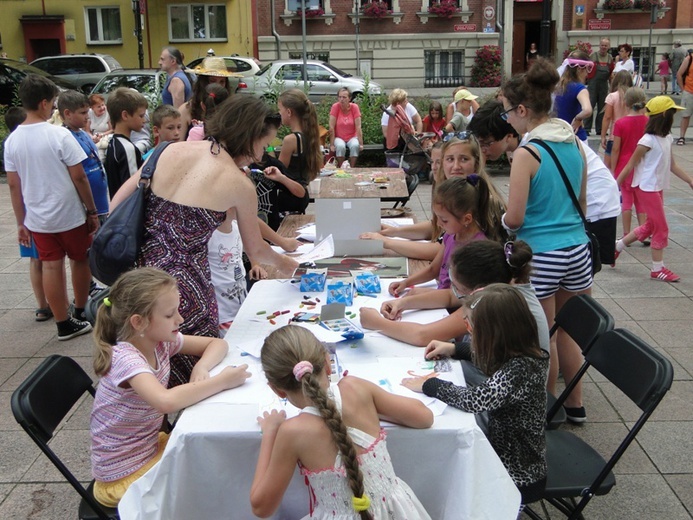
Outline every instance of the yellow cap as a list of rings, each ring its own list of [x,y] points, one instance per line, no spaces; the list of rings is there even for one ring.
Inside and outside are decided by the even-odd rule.
[[[466,100],[470,101],[474,100],[478,98],[478,96],[472,94],[472,93],[465,89],[461,89],[455,94],[454,101],[455,103],[461,100]]]
[[[675,103],[670,97],[666,96],[656,96],[649,101],[646,105],[646,109],[649,115],[655,115],[663,113],[672,108],[679,110],[684,110],[684,107],[675,104]]]

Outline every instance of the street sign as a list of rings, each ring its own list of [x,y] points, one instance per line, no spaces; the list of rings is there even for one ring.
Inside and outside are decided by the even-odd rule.
[[[611,30],[611,19],[589,19],[588,22],[588,30]]]
[[[454,31],[457,32],[476,32],[476,24],[458,24],[454,25]]]
[[[495,10],[493,6],[486,6],[484,9],[483,14],[484,12],[484,18],[489,21],[493,19],[495,15]]]

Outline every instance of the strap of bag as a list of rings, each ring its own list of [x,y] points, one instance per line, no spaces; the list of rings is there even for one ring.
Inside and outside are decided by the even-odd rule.
[[[570,184],[566,174],[555,153],[546,143],[538,139],[531,139],[529,143],[540,146],[546,150],[554,161],[567,189],[569,195],[582,220],[585,227],[587,227],[587,221],[577,198]]]
[[[140,185],[144,184],[151,179],[154,173],[159,158],[161,154],[165,149],[171,142],[165,141],[157,145],[157,146],[152,153],[144,165],[142,172],[140,176]]]

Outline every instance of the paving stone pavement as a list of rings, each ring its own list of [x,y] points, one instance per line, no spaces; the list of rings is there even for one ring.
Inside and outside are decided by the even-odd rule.
[[[675,379],[672,389],[615,469],[617,484],[609,495],[594,498],[584,512],[587,519],[622,520],[636,518],[693,519],[693,412],[690,403],[693,392],[693,351],[691,347],[693,300],[693,191],[677,178],[672,178],[672,186],[665,194],[666,213],[671,227],[670,244],[665,253],[666,264],[683,278],[680,283],[670,284],[649,280],[650,250],[635,244],[623,253],[615,269],[605,266],[595,279],[594,295],[614,316],[617,327],[627,328],[646,340],[669,358],[674,365]],[[8,189],[3,176],[0,180],[0,518],[18,520],[68,519],[76,517],[78,496],[17,425],[10,411],[10,397],[13,390],[47,355],[57,353],[72,356],[93,376],[90,365],[92,345],[90,336],[82,336],[66,342],[58,342],[54,322],[34,322],[35,303],[28,280],[28,261],[18,258],[15,224]],[[564,426],[589,442],[605,455],[609,455],[633,424],[635,411],[632,405],[595,371],[589,371],[586,377],[583,393],[589,421],[582,426]],[[54,438],[56,449],[81,480],[89,481],[88,425],[89,401],[77,408]],[[408,205],[419,220],[430,218],[431,189],[429,184],[421,184]],[[692,144],[674,149],[676,160],[688,173],[693,174],[693,148]],[[493,180],[507,195],[508,175],[496,175]],[[549,508],[550,517],[561,518],[557,512]]]

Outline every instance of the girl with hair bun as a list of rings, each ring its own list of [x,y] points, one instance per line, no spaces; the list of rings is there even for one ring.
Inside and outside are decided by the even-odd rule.
[[[592,260],[582,219],[568,190],[572,192],[586,214],[587,161],[574,133],[574,127],[562,120],[550,118],[551,96],[559,79],[554,63],[539,57],[525,74],[513,76],[501,87],[504,111],[500,116],[509,122],[519,134],[527,134],[524,139],[525,144],[514,152],[511,169],[507,210],[501,219],[507,231],[529,244],[534,253],[531,280],[545,313],[548,324],[553,324],[555,316],[569,298],[577,294],[590,294],[592,284]],[[571,380],[582,364],[582,353],[578,345],[560,329],[551,339],[551,359],[548,390],[555,393],[559,366],[566,380]],[[579,383],[565,401],[568,420],[581,423],[586,421],[586,413],[582,403],[581,385]],[[558,165],[564,168],[568,185],[564,181]]]
[[[386,444],[386,433],[380,426],[380,417],[413,428],[429,428],[433,422],[433,414],[421,401],[389,393],[371,382],[351,376],[342,378],[337,385],[329,385],[330,365],[327,351],[312,333],[301,327],[288,325],[276,330],[266,338],[261,353],[261,362],[270,387],[281,398],[285,398],[302,411],[298,416],[286,421],[286,412],[274,410],[258,418],[262,432],[260,452],[250,496],[253,513],[262,518],[270,517],[278,507],[298,464],[310,488],[311,500],[310,518],[348,520],[356,519],[413,520],[430,518],[408,485],[395,476]]]

